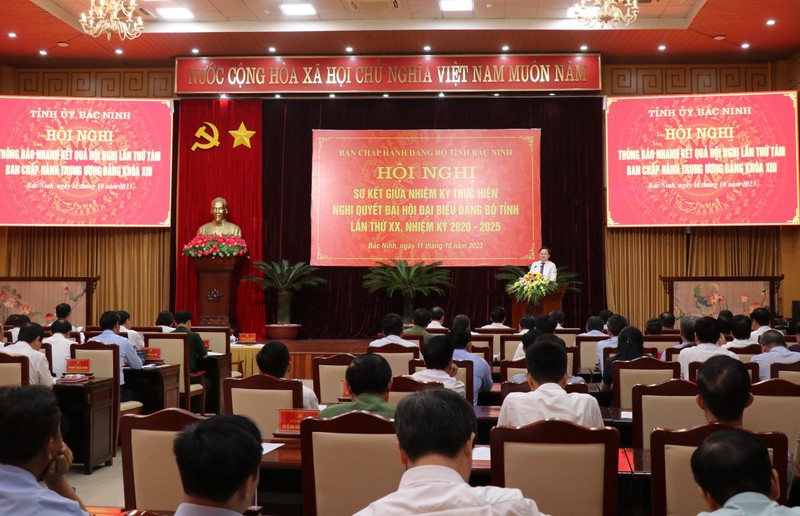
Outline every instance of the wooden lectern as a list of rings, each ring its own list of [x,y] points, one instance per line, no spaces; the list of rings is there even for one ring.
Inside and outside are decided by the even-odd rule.
[[[562,311],[562,301],[566,291],[566,286],[560,285],[558,289],[544,297],[538,304],[527,303],[518,301],[512,297],[512,320],[506,323],[513,327],[518,325],[520,319],[525,315],[530,315],[535,316],[547,314],[554,310]]]
[[[236,313],[238,278],[238,273],[243,257],[196,257],[191,259],[197,273],[198,279],[197,290],[200,313],[196,325],[219,326],[230,326],[233,330],[238,332],[240,328],[236,319]]]

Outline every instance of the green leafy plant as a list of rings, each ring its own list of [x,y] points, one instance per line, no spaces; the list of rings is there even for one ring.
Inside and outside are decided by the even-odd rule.
[[[558,266],[557,273],[556,283],[559,287],[564,286],[569,291],[579,293],[582,291],[577,287],[582,284],[577,273],[569,270],[564,266]],[[496,277],[499,280],[506,282],[506,287],[508,288],[522,277],[529,271],[528,267],[514,266],[504,266],[499,268]]]
[[[443,287],[451,287],[450,271],[440,267],[441,261],[428,264],[420,263],[409,265],[407,261],[393,259],[388,263],[378,262],[379,266],[371,268],[364,277],[364,286],[371,294],[380,290],[385,290],[389,298],[398,292],[402,294],[404,303],[403,314],[403,321],[410,324],[414,307],[414,296],[419,295],[444,294]]]
[[[253,261],[253,267],[262,272],[264,276],[245,276],[242,281],[258,283],[264,290],[273,289],[277,290],[278,309],[277,324],[291,324],[291,298],[293,293],[307,287],[311,287],[326,284],[328,281],[315,275],[318,269],[303,262],[298,262],[291,265],[287,259],[280,262]]]

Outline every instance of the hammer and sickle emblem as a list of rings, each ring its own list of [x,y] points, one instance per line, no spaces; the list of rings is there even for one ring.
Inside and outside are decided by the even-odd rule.
[[[194,151],[198,148],[205,150],[207,150],[213,147],[220,145],[219,138],[219,132],[216,126],[209,122],[204,122],[204,125],[200,126],[196,132],[194,137],[205,139],[206,143],[195,142],[190,149]],[[213,134],[211,136],[206,130],[206,125],[210,128]]]

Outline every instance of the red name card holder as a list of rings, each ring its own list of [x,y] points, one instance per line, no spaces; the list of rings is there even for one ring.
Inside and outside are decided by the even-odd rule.
[[[207,350],[210,349],[210,340],[208,339],[203,339],[203,343],[204,345]]]
[[[90,359],[66,359],[65,374],[80,374],[87,375],[91,373],[91,368]]]
[[[295,434],[299,435],[300,431],[300,425],[301,421],[307,418],[314,418],[318,416],[320,411],[316,410],[290,409],[278,409],[278,426],[276,434]]]
[[[146,361],[150,362],[151,361],[155,362],[156,361],[162,361],[161,354],[161,348],[153,348],[149,347],[145,348],[147,353],[146,354]]]
[[[239,342],[242,343],[247,343],[252,344],[256,343],[256,334],[254,333],[240,333],[239,336]]]

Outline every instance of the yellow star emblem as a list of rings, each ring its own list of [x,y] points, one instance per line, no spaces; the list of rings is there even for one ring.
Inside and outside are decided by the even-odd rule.
[[[239,127],[236,131],[228,131],[234,138],[233,149],[240,145],[244,145],[251,149],[250,138],[257,133],[255,131],[251,131],[246,129],[244,122],[242,122]]]

